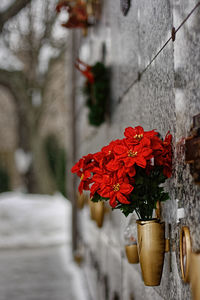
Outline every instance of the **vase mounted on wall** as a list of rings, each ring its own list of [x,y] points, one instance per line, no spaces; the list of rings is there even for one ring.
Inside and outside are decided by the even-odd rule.
[[[157,219],[153,219],[147,221],[137,220],[138,238],[138,251],[143,280],[146,286],[156,286],[160,285],[163,267],[165,250],[165,224]]]

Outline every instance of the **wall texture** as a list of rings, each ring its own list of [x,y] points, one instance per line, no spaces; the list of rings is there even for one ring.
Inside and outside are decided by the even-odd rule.
[[[88,125],[87,112],[81,92],[83,80],[77,73],[76,80],[76,104],[77,158],[90,152],[93,153],[113,139],[122,138],[125,127],[141,125],[147,130],[155,128],[164,136],[169,129],[173,135],[174,155],[174,172],[173,176],[166,185],[171,197],[162,207],[162,217],[166,224],[166,228],[171,223],[171,241],[174,245],[171,253],[166,254],[161,285],[155,288],[144,286],[141,278],[139,266],[129,265],[124,255],[124,244],[123,237],[124,229],[127,224],[127,219],[118,212],[113,212],[105,217],[104,226],[100,231],[89,218],[89,211],[87,207],[78,214],[81,235],[85,250],[85,261],[84,266],[91,294],[92,299],[139,299],[152,299],[156,300],[165,299],[177,300],[191,299],[189,286],[183,283],[180,273],[179,248],[179,241],[180,229],[183,224],[189,226],[191,232],[192,246],[194,251],[200,250],[200,209],[199,205],[200,197],[200,188],[194,184],[190,173],[189,166],[185,164],[182,139],[188,136],[192,122],[192,117],[200,112],[200,25],[200,9],[198,9],[178,32],[174,44],[172,40],[143,75],[140,81],[131,84],[137,79],[138,75],[170,36],[172,27],[176,28],[192,9],[197,1],[187,0],[169,0],[165,1],[153,0],[132,0],[130,9],[126,18],[121,14],[119,1],[113,0],[108,0],[103,3],[101,20],[95,27],[90,29],[87,38],[77,38],[79,46],[79,55],[81,59],[91,64],[101,59],[103,42],[106,46],[106,64],[111,67],[112,75],[112,95],[110,120],[97,129]],[[183,206],[186,216],[177,222],[177,210]]]

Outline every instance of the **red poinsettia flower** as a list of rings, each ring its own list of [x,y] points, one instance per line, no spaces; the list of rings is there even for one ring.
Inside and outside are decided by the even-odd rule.
[[[131,177],[135,176],[136,172],[135,168],[134,166],[130,167],[126,167],[123,159],[120,159],[116,157],[116,158],[113,159],[109,161],[109,162],[106,166],[107,170],[113,172],[117,172],[117,176],[119,177],[123,177],[127,175],[127,174]]]
[[[165,139],[163,143],[164,150],[165,162],[163,170],[164,175],[169,178],[172,174],[172,144],[171,146],[172,140],[172,136],[169,131],[166,135]]]
[[[135,145],[141,143],[147,143],[147,140],[151,139],[153,137],[158,134],[155,130],[150,131],[146,131],[145,133],[144,129],[140,126],[138,126],[134,128],[130,127],[127,127],[124,132],[124,134],[126,138],[126,142],[129,144]]]
[[[61,10],[63,8],[64,8],[68,10],[70,9],[69,1],[65,0],[61,1],[59,1],[59,2],[56,6],[56,10],[59,14]]]
[[[114,141],[112,141],[108,144],[110,145],[104,146],[101,150],[101,152],[106,156],[111,156],[109,155],[114,154],[114,150],[112,149],[114,149],[116,145],[120,145],[122,142],[123,141],[118,139]]]
[[[111,170],[109,167],[109,163],[114,160],[115,156],[115,154],[114,150],[117,145],[121,145],[123,143],[122,140],[114,140],[116,141],[112,141],[109,145],[102,148],[101,151],[101,160],[99,162],[99,166],[106,171],[110,171],[112,172],[116,170]]]
[[[135,167],[137,166],[145,169],[144,176],[148,176],[155,167],[159,172],[163,168],[163,173],[166,177],[170,177],[172,172],[172,145],[171,147],[172,138],[171,134],[168,132],[164,140],[158,137],[158,133],[153,130],[146,133],[141,126],[133,128],[130,127],[125,130],[125,139],[113,141],[110,144],[104,147],[98,153],[85,155],[76,163],[72,169],[72,172],[77,174],[81,179],[79,186],[79,191],[81,194],[83,190],[89,190],[92,198],[96,193],[104,198],[109,198],[110,204],[113,208],[119,208],[121,203],[129,205],[137,174],[136,172],[139,168]]]
[[[82,158],[71,168],[71,172],[74,173],[76,173],[80,178],[82,174],[81,168],[82,170],[83,158]]]
[[[163,144],[166,150],[167,148],[169,152],[170,151],[171,151],[172,136],[170,133],[170,131],[168,131],[163,142]]]
[[[109,161],[114,158],[112,143],[111,143],[107,146],[103,147],[99,153],[98,154],[97,161],[98,159],[99,166],[102,170],[105,169],[106,171],[106,166]]]
[[[95,165],[95,161],[93,158],[93,154],[88,154],[87,156],[83,156],[72,168],[71,171],[72,173],[76,173],[81,179],[79,186],[79,189],[78,187],[80,194],[81,194],[83,190],[89,190],[89,185],[93,182],[92,179],[92,170],[94,169]]]
[[[84,21],[86,22],[88,18],[86,3],[81,1],[80,2],[79,0],[73,8],[73,14],[76,15],[77,19],[80,21]]]
[[[108,175],[104,175],[99,177],[98,180],[96,177],[94,180],[98,181],[99,186],[98,193],[101,196],[110,199],[109,203],[113,208],[117,206],[118,202],[125,204],[130,204],[130,200],[129,202],[128,197],[133,190],[133,186],[129,184],[129,182],[127,178],[118,178],[116,174],[115,174],[111,177]]]
[[[78,188],[80,194],[82,194],[83,190],[89,190],[89,186],[92,182],[91,176],[91,172],[88,170],[87,170],[83,172],[81,176],[81,180]]]
[[[66,28],[69,29],[84,28],[88,27],[87,26],[87,23],[85,21],[79,20],[78,20],[76,15],[71,15],[66,23],[62,23],[61,26]],[[85,75],[83,71],[83,75],[87,77],[88,76],[86,71]]]
[[[88,65],[79,59],[78,58],[75,64],[76,69],[80,71],[83,76],[86,77],[87,81],[91,84],[95,83],[94,82],[94,74],[92,72],[92,67],[89,65]]]
[[[171,177],[172,173],[172,148],[171,144],[172,140],[172,135],[168,132],[163,142],[162,143],[162,150],[160,151],[155,151],[155,164],[161,166],[163,166],[163,173],[167,178]]]
[[[72,173],[76,173],[79,177],[81,177],[83,172],[86,170],[92,170],[92,168],[93,168],[95,164],[95,160],[93,158],[93,154],[88,154],[87,156],[83,156],[72,168],[71,171]]]
[[[162,152],[163,150],[163,141],[157,136],[153,136],[151,139],[151,147],[154,152],[158,152],[156,151]]]
[[[98,173],[94,174],[93,179],[93,183],[90,189],[90,197],[92,198],[97,191],[97,194],[100,189],[101,189],[103,180],[103,174],[101,169],[97,170],[99,171]],[[109,175],[108,178],[109,180]],[[105,181],[105,178],[104,179]]]
[[[146,166],[146,161],[151,158],[152,154],[152,148],[151,150],[148,140],[145,146],[145,143],[131,146],[132,145],[126,144],[126,140],[124,140],[124,144],[122,145],[117,145],[114,150],[118,159],[123,160],[124,163],[126,168],[130,168],[134,166],[135,164],[143,168],[147,167]]]

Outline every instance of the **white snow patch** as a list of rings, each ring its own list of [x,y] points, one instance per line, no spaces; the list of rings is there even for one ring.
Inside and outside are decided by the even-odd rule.
[[[32,155],[29,151],[28,153],[24,152],[24,150],[19,148],[15,152],[15,161],[17,169],[21,174],[25,174],[28,170],[30,166],[32,159]]]
[[[59,193],[53,196],[45,195],[38,195],[9,192],[10,193],[4,193],[0,195],[0,248],[29,247],[35,247],[53,245],[63,244],[71,241],[71,203]]]
[[[34,107],[38,107],[40,106],[42,102],[42,98],[41,91],[36,89],[34,89],[32,93],[32,104]]]
[[[0,50],[1,48],[0,55],[0,68],[8,70],[22,70],[23,66],[23,63],[14,55],[10,49],[6,47],[2,39],[0,39]]]
[[[0,3],[0,11],[3,11],[7,9],[14,1],[15,0],[1,0]]]
[[[71,289],[73,290],[75,294],[76,300],[87,300],[91,299],[86,281],[85,273],[84,272],[82,268],[74,262],[71,249],[68,247],[66,248],[62,248],[61,251],[61,255],[63,258],[63,265],[65,265],[66,269],[66,273],[71,273],[72,276],[74,280],[72,281],[72,285]],[[67,262],[66,260],[67,257]]]
[[[61,11],[58,15],[55,23],[52,29],[52,38],[59,41],[63,39],[64,40],[68,37],[69,33],[69,29],[65,28],[60,24],[65,23],[66,23],[69,17],[69,14],[65,11]]]
[[[60,52],[59,50],[55,48],[48,44],[44,44],[42,48],[40,49],[39,60],[39,72],[44,73],[48,70],[48,67],[50,59],[54,57],[54,58],[58,56]]]

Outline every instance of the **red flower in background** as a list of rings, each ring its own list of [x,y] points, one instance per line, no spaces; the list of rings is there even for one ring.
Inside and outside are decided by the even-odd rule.
[[[163,166],[163,173],[167,178],[171,177],[172,173],[172,149],[171,145],[172,139],[172,135],[168,132],[163,142],[162,143],[162,149],[155,151],[155,165],[162,166]]]
[[[93,84],[94,82],[94,75],[93,75],[91,66],[90,66],[83,62],[79,59],[78,58],[75,64],[76,69],[80,71],[85,78],[86,76],[86,78],[90,84]]]
[[[172,145],[171,147],[172,139],[172,135],[168,132],[166,135],[165,139],[163,143],[164,150],[163,155],[164,158],[165,156],[163,172],[166,177],[171,177],[172,173]]]
[[[81,180],[78,188],[80,194],[82,194],[83,190],[89,190],[89,186],[92,182],[91,176],[91,172],[88,170],[87,170],[83,172],[81,176]]]
[[[59,1],[59,2],[56,6],[56,10],[59,14],[60,13],[62,8],[65,8],[68,12],[70,9],[70,1],[64,0],[63,1]]]
[[[83,156],[72,168],[71,171],[72,173],[76,173],[80,178],[82,174],[85,170],[91,170],[94,166],[95,162],[93,158],[93,154],[88,154],[87,156]]]
[[[81,181],[78,188],[81,195],[83,190],[89,190],[89,185],[93,182],[92,179],[92,172],[95,166],[95,161],[92,154],[88,154],[87,156],[83,156],[72,168],[71,171],[72,173],[76,173],[81,179]]]
[[[56,10],[59,14],[63,8],[66,9],[69,14],[69,18],[67,22],[62,24],[63,27],[70,28],[85,28],[88,26],[87,19],[88,21],[88,16],[86,7],[86,3],[81,1],[76,1],[76,2],[68,0],[64,0],[62,1],[61,1],[57,4],[56,9]]]

